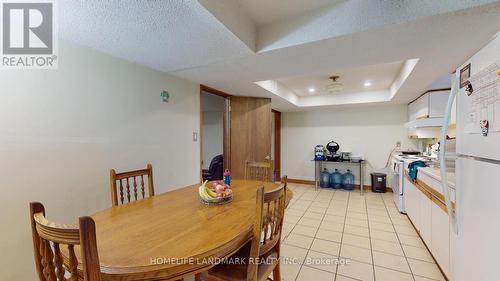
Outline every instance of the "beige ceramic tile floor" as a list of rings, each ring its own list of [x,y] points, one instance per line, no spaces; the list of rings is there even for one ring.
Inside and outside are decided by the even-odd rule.
[[[407,280],[420,281],[445,280],[435,263],[406,216],[399,213],[393,202],[392,193],[380,194],[366,192],[362,197],[358,191],[349,192],[340,190],[322,189],[316,191],[312,186],[295,184],[290,184],[294,197],[286,210],[282,248],[282,273],[284,281],[351,281],[355,280],[386,281],[403,281]]]

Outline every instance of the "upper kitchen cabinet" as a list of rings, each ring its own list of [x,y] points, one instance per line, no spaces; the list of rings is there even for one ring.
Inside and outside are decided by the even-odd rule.
[[[421,119],[434,118],[440,118],[444,117],[447,103],[450,92],[450,89],[446,89],[442,90],[432,90],[425,93],[421,96],[415,100],[411,102],[408,106],[408,112],[409,116],[408,121],[413,121]]]
[[[444,122],[444,117],[446,109],[448,98],[450,94],[450,89],[439,89],[437,90],[432,90],[428,91],[415,100],[408,104],[408,121],[405,125],[408,129],[408,135],[413,138],[435,138],[439,137],[440,130]]]

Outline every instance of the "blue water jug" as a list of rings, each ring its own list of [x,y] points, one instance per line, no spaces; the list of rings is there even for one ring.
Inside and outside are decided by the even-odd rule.
[[[348,169],[346,173],[343,176],[342,185],[345,190],[353,190],[354,188],[354,176],[349,169]]]
[[[342,187],[342,181],[343,177],[341,173],[340,173],[338,169],[335,169],[333,173],[331,173],[330,178],[330,187],[337,189],[343,188]]]
[[[325,167],[324,170],[320,175],[320,186],[323,187],[329,187],[329,184],[330,174]]]

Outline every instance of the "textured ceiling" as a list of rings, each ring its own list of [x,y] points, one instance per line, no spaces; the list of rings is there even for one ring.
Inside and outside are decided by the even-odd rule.
[[[231,0],[152,0],[132,1],[67,0],[60,1],[59,26],[61,39],[93,48],[103,52],[237,95],[273,97],[273,108],[285,111],[298,109],[289,99],[276,96],[258,86],[253,82],[305,76],[339,70],[388,63],[416,58],[421,59],[390,101],[404,103],[419,95],[433,81],[442,75],[449,73],[490,40],[500,28],[500,2],[491,0],[421,1],[399,0],[371,0],[339,1],[323,6],[322,0],[308,1],[290,0],[290,7],[281,6],[282,11],[275,11],[270,8],[279,9],[284,0],[242,0],[238,2]],[[266,11],[260,15],[259,10]]]
[[[91,47],[106,53],[164,71],[170,71],[184,69],[250,54],[253,52],[198,2],[193,0],[180,1],[176,0],[164,0],[132,1],[110,0],[103,1],[95,0],[67,0],[60,1],[59,26],[60,36],[66,40]]]
[[[488,42],[500,29],[500,2],[458,11],[426,17],[414,21],[397,24],[390,24],[360,32],[353,33],[322,40],[266,51],[236,59],[230,59],[216,63],[183,71],[172,72],[175,75],[214,87],[236,95],[273,97],[273,107],[279,110],[288,111],[300,109],[289,99],[278,97],[258,86],[254,82],[268,80],[275,80],[361,66],[387,63],[419,58],[420,60],[390,102],[395,103],[407,103],[424,92],[433,81],[443,75],[450,73]]]
[[[301,15],[305,13],[317,10],[333,4],[341,2],[346,0],[271,0],[237,0],[240,4],[247,12],[250,17],[258,26],[262,26],[262,25],[290,19],[293,17]]]
[[[262,26],[258,31],[258,41],[257,48],[260,52],[283,48],[315,41],[327,39],[365,31],[389,25],[406,23],[427,17],[457,11],[489,3],[498,2],[497,0],[454,0],[450,1],[422,0],[357,0],[353,1],[341,1],[337,4],[326,6],[317,10],[305,13],[287,20]]]

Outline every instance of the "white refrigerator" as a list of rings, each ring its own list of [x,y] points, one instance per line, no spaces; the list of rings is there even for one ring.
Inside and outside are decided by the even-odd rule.
[[[450,226],[450,258],[451,272],[450,280],[455,281],[487,281],[500,280],[500,36],[498,36],[457,69],[453,87],[456,89],[457,152],[455,156],[456,190],[455,198],[450,199],[456,203],[455,215],[456,219]],[[472,93],[467,91],[467,86],[460,87],[460,79],[462,75],[462,82],[469,81],[472,86]],[[468,74],[467,65],[470,70],[470,79]],[[483,120],[488,120],[487,127],[486,124]]]

